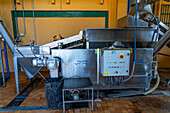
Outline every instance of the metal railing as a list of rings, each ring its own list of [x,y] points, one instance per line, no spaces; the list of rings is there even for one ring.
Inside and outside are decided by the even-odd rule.
[[[170,27],[170,4],[162,4],[161,6],[160,19],[161,21],[169,27]]]

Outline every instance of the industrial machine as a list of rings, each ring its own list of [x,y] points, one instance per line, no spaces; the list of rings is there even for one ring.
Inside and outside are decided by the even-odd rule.
[[[132,6],[129,14],[125,17],[119,20],[119,28],[103,29],[86,29],[82,30],[79,34],[68,38],[58,40],[47,44],[41,45],[35,45],[31,42],[30,46],[18,46],[15,40],[9,31],[2,19],[0,19],[0,33],[8,45],[13,54],[13,59],[15,71],[15,77],[16,83],[17,93],[19,93],[18,77],[18,71],[17,64],[19,63],[29,78],[33,78],[38,72],[42,76],[44,80],[48,82],[44,76],[39,72],[42,67],[46,67],[50,70],[50,74],[51,78],[57,78],[60,76],[62,76],[64,80],[64,88],[79,88],[92,86],[95,89],[104,90],[111,89],[141,89],[148,90],[150,87],[150,83],[152,79],[158,77],[157,68],[157,62],[153,60],[164,46],[168,44],[170,37],[170,31],[168,27],[157,19],[155,15],[153,15],[149,4],[158,0],[138,0],[138,7],[136,19],[135,16],[135,8],[136,4],[135,0],[132,0]],[[137,21],[137,25],[135,26],[135,18]]]

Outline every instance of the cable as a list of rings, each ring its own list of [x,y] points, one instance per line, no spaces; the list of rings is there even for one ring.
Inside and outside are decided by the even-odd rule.
[[[33,17],[34,29],[35,42],[36,46],[37,45],[36,34],[36,29],[35,22],[35,18],[34,5],[34,0],[32,0],[32,5],[33,13]]]
[[[135,65],[136,65],[134,61],[133,65],[132,72],[130,76],[128,76],[130,77],[122,81],[125,82],[131,79],[134,74],[135,69]]]
[[[135,15],[135,35],[134,48],[134,62],[136,62],[136,45],[137,33],[137,7],[138,9],[137,5],[137,1],[139,0],[136,0],[136,4]]]
[[[133,65],[132,72],[130,76],[128,76],[130,77],[125,80],[122,81],[125,82],[131,79],[134,73],[135,69],[136,55],[136,47],[137,33],[137,7],[138,9],[137,4],[137,0],[136,0],[136,4],[135,15],[135,35],[134,48],[134,59],[133,63],[134,61]]]

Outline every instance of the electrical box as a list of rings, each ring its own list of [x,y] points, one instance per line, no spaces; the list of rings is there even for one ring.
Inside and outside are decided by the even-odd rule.
[[[129,74],[130,58],[130,50],[104,50],[101,56],[101,72],[103,76],[128,76]]]

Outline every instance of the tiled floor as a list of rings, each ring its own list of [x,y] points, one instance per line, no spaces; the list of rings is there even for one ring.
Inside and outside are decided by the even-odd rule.
[[[160,95],[144,96],[120,98],[102,98],[102,103],[94,103],[94,113],[140,113],[166,113],[170,112],[170,96]],[[25,100],[20,106],[44,106],[48,105],[46,103],[45,90],[43,82],[41,81],[38,85],[29,95]],[[0,107],[5,107],[16,95],[15,83],[14,78],[14,74],[12,73],[10,78],[7,82],[6,85],[8,86],[4,87],[6,88],[0,87]],[[61,110],[40,110],[36,111],[14,111],[17,113],[26,113],[24,112],[33,113],[46,113],[44,112],[51,113],[59,113],[63,111]],[[29,79],[28,81],[24,73],[20,73],[20,79],[19,77],[20,83],[20,89],[23,89],[30,81]],[[89,108],[84,108],[82,109],[68,110],[65,112],[72,113],[91,113],[91,109]],[[9,111],[11,112],[3,112],[6,113],[13,113],[13,111]],[[89,102],[89,104],[91,108],[91,104]]]

